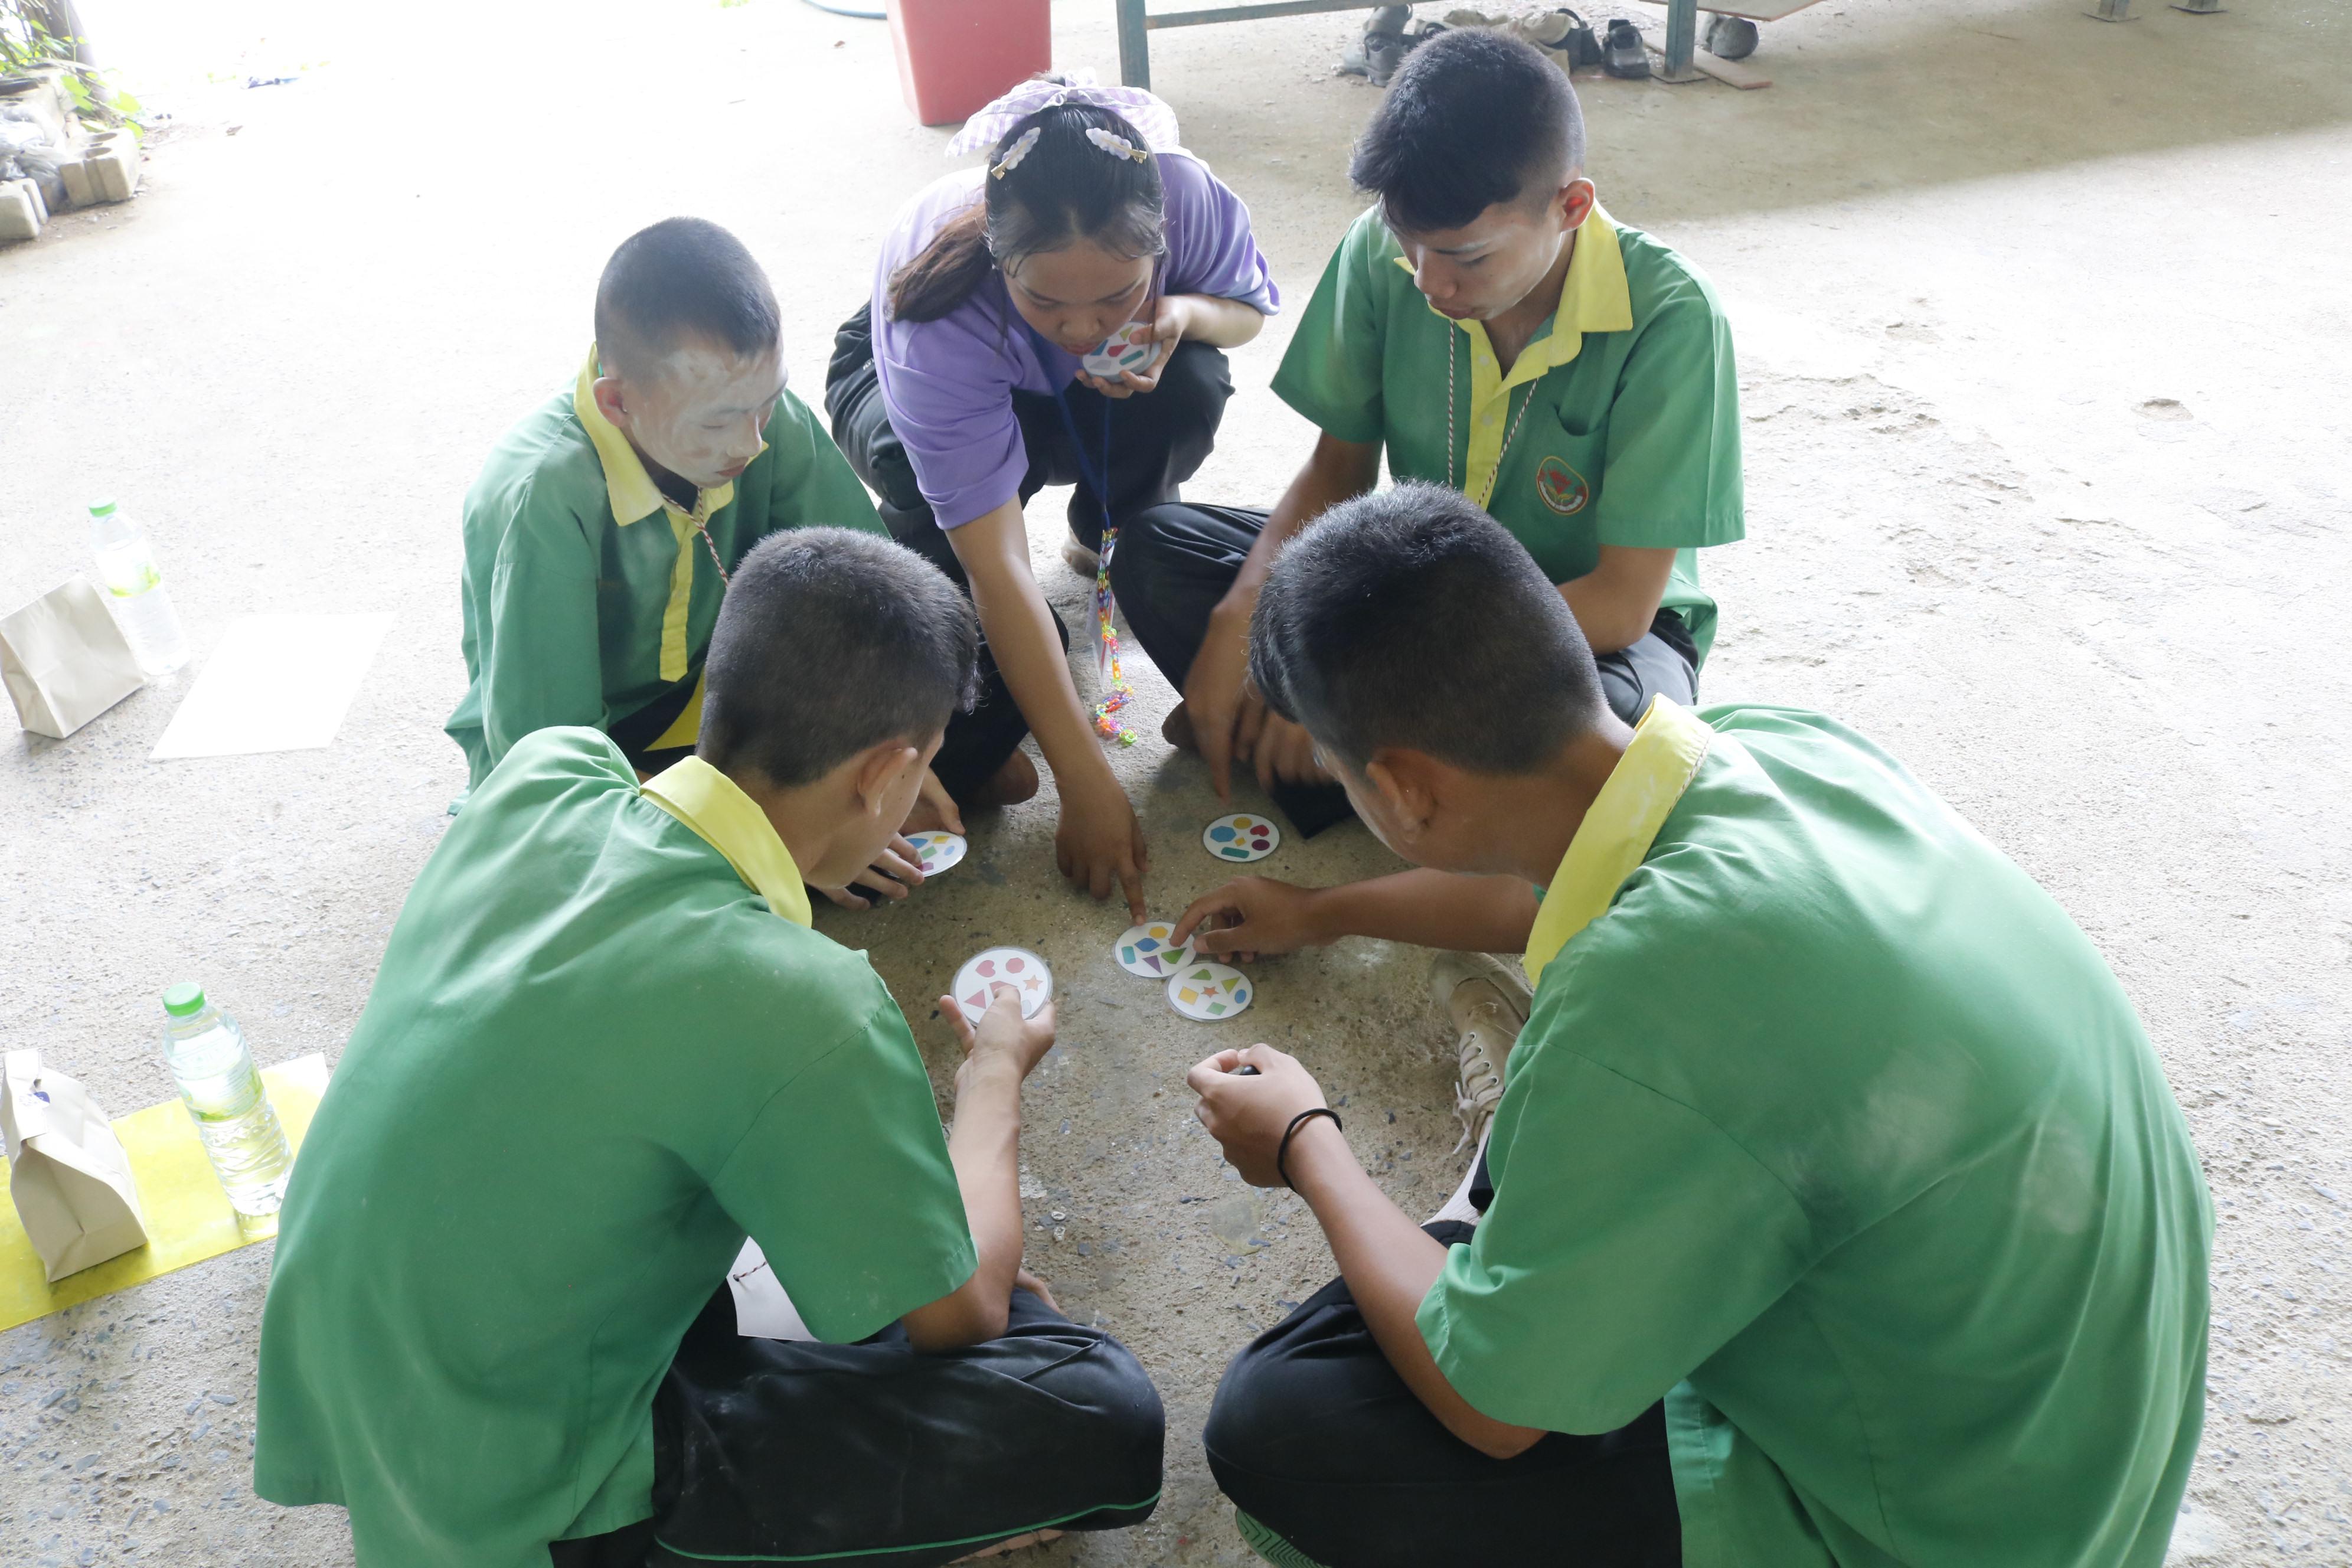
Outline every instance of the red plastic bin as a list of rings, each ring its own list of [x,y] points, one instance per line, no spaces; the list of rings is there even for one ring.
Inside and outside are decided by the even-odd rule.
[[[1051,68],[1050,0],[887,0],[886,7],[904,97],[919,121],[929,125],[961,121],[1022,80]]]

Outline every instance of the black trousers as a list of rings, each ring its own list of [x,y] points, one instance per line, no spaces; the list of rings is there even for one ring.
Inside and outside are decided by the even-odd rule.
[[[1179,488],[1209,455],[1233,387],[1224,353],[1207,343],[1182,342],[1172,354],[1155,392],[1124,399],[1107,399],[1082,385],[1066,389],[1074,421],[1086,441],[1087,460],[1098,466],[1106,406],[1110,429],[1109,516],[1123,531],[1139,512],[1179,499]],[[932,561],[968,591],[967,576],[922,494],[905,447],[889,423],[874,363],[869,310],[863,306],[838,331],[824,400],[835,440],[856,472],[879,496],[878,511],[895,539]],[[989,651],[982,646],[981,698],[973,711],[951,720],[934,769],[950,794],[960,801],[998,771],[1029,730]],[[1016,392],[1011,397],[1029,462],[1017,493],[1024,505],[1047,485],[1074,485],[1066,513],[1073,537],[1090,550],[1098,545],[1105,507],[1083,475],[1067,427],[1054,397]]]
[[[1113,589],[1135,638],[1167,679],[1181,689],[1206,632],[1211,614],[1231,587],[1244,560],[1268,520],[1265,510],[1171,503],[1150,509],[1124,525],[1111,569]],[[1660,609],[1648,634],[1629,647],[1596,658],[1604,691],[1612,710],[1629,722],[1636,722],[1657,693],[1686,706],[1696,701],[1696,648],[1683,620],[1672,610]],[[1276,785],[1272,797],[1302,833],[1310,834],[1349,814],[1338,786]]]
[[[1628,1426],[1599,1436],[1549,1435],[1512,1460],[1490,1458],[1452,1436],[1394,1373],[1341,1279],[1335,1280],[1236,1355],[1220,1384],[1203,1435],[1213,1476],[1240,1513],[1244,1535],[1279,1563],[1304,1559],[1323,1568],[1425,1568],[1435,1563],[1571,1564],[1576,1568],[1679,1568],[1681,1542],[1662,1406],[1654,1406]],[[1449,1246],[1468,1242],[1471,1226],[1439,1222],[1424,1228]]]
[[[1157,1393],[1136,1358],[1106,1332],[1069,1322],[1028,1291],[1016,1289],[1005,1335],[956,1353],[918,1355],[897,1325],[856,1346],[785,1342],[739,1337],[730,1294],[721,1289],[689,1331],[656,1399],[656,1517],[623,1531],[551,1545],[553,1568],[677,1568],[709,1561],[836,1559],[861,1568],[928,1568],[1032,1530],[1098,1531],[1139,1525],[1152,1513],[1160,1490],[1164,1416]]]

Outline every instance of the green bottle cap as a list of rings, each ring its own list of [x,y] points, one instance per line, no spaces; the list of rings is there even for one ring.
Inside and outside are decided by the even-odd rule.
[[[200,1014],[206,1006],[206,997],[202,985],[192,982],[184,982],[173,985],[163,993],[163,1001],[166,1013],[173,1017],[190,1017]]]
[[[102,518],[113,514],[117,509],[117,502],[111,499],[104,499],[90,503],[89,510],[93,518]]]

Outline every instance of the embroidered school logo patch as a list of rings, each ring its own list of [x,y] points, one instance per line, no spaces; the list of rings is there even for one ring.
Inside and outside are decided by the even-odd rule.
[[[1590,498],[1589,487],[1581,477],[1559,457],[1547,457],[1537,469],[1536,483],[1539,497],[1549,509],[1562,516],[1574,515],[1586,505]]]

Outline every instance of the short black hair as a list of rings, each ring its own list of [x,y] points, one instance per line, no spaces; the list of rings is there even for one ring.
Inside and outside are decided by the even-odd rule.
[[[1567,742],[1596,727],[1607,710],[1591,651],[1559,591],[1516,538],[1458,490],[1418,481],[1343,502],[1323,514],[1282,551],[1262,588],[1252,620],[1250,674],[1271,709],[1305,727],[1319,746],[1358,771],[1382,748],[1407,747],[1465,770],[1490,774],[1535,773]]]
[[[896,740],[924,747],[974,698],[979,626],[971,601],[941,571],[912,551],[873,533],[818,526],[775,533],[749,552],[730,575],[709,646],[698,755],[725,773],[751,769],[779,788],[809,784],[867,748]]]
[[[1586,144],[1580,107],[1565,73],[1535,47],[1517,38],[1486,29],[1455,28],[1439,34],[1409,53],[1354,151],[1349,175],[1359,188],[1380,198],[1391,226],[1418,233],[1463,228],[1491,205],[1553,191],[1582,169]]]
[[[739,239],[719,225],[695,217],[672,217],[644,228],[625,240],[609,259],[600,279],[594,307],[594,327],[600,359],[606,374],[643,375],[655,357],[688,336],[698,337],[747,358],[772,351],[778,345],[782,317],[766,273]]]

